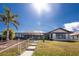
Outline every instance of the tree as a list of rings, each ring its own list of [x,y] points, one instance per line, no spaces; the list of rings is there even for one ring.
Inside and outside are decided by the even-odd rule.
[[[2,14],[0,14],[0,22],[4,23],[6,25],[7,31],[7,35],[6,40],[9,40],[9,26],[11,22],[16,28],[17,30],[18,28],[16,27],[20,24],[14,19],[18,16],[14,14],[13,14],[10,9],[11,8],[5,7],[4,9],[4,13]]]
[[[13,30],[9,28],[9,39],[12,40],[14,39],[15,35],[14,31]],[[5,40],[7,35],[7,30],[4,30],[2,33],[2,34],[3,41],[7,41]]]

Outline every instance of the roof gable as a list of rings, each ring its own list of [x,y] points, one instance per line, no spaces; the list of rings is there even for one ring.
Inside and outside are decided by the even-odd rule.
[[[72,33],[72,32],[62,28],[58,28],[54,30],[49,32],[50,33]]]

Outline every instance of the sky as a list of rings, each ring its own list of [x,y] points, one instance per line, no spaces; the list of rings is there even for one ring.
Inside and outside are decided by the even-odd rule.
[[[24,3],[26,4],[20,3],[7,3],[7,4],[5,3],[1,4],[0,2],[0,14],[4,12],[3,7],[4,9],[4,5],[5,6],[10,8],[12,13],[17,14],[19,17],[14,20],[16,20],[21,24],[18,26],[18,30],[16,30],[16,28],[11,24],[10,23],[10,28],[12,28],[15,32],[19,31],[17,32],[22,32],[35,31],[39,31],[48,32],[57,28],[64,28],[70,31],[79,31],[79,4],[75,3],[71,4],[73,3],[64,3],[66,4],[62,3],[64,4],[60,3],[50,3],[45,5],[47,6],[41,8],[43,9],[39,10],[38,9],[42,7],[39,7],[44,5],[40,4],[39,4],[35,9],[34,4],[30,3]],[[4,31],[2,30],[6,29],[6,26],[2,23],[0,21],[0,31]]]

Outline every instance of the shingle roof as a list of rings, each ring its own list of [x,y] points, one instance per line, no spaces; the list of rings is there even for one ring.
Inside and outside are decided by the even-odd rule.
[[[20,33],[15,33],[17,34],[21,33],[19,34],[30,35],[43,35],[45,33],[35,32],[20,32],[22,33],[18,32]]]
[[[49,32],[47,33],[49,33],[53,32],[59,29],[63,30],[69,33],[74,33],[71,31],[69,31],[65,29],[62,28],[58,28],[53,30]]]
[[[71,34],[69,35],[79,35],[79,32],[75,32]]]

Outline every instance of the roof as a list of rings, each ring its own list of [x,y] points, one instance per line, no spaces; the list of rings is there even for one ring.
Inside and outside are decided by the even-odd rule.
[[[20,32],[22,33],[18,32],[15,34],[19,34],[30,35],[43,35],[45,33],[35,32]]]
[[[39,33],[30,32],[28,33],[24,34],[26,35],[43,35],[43,33]]]
[[[74,35],[79,35],[79,32],[75,32],[71,34],[69,34],[73,36]]]
[[[57,33],[56,30],[60,30],[59,29],[64,31],[68,33],[74,33],[71,31],[69,31],[65,29],[61,28],[56,28],[58,29],[55,29],[47,33]]]

